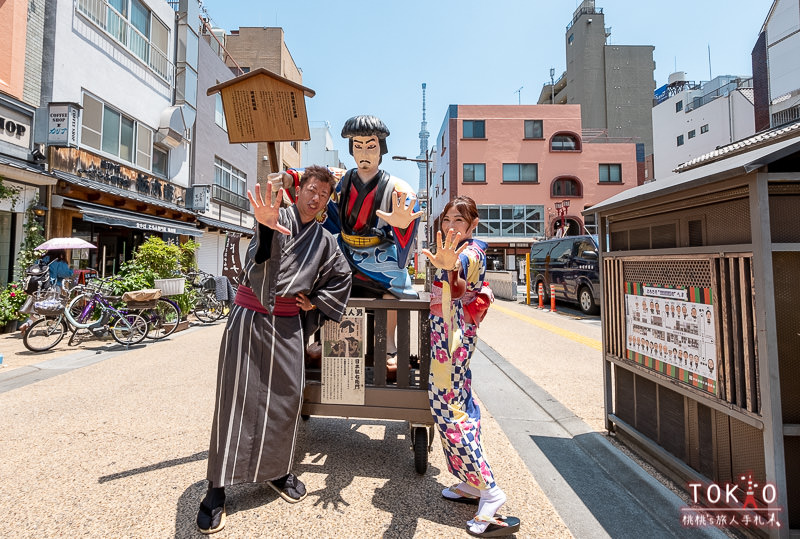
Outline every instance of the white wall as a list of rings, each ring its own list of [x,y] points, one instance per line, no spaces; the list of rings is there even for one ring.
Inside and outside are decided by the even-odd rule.
[[[154,130],[158,128],[162,111],[171,105],[172,86],[159,77],[136,56],[92,23],[73,6],[73,2],[68,0],[58,0],[59,5],[56,26],[52,101],[82,103],[82,90],[86,90],[111,106]],[[176,173],[170,180],[180,185],[188,186],[188,167],[181,162],[188,160],[185,146],[170,152],[170,172]],[[144,0],[148,6],[170,29],[170,49],[174,48],[175,24],[175,13],[164,0]],[[171,49],[167,55],[174,63],[174,53]]]
[[[718,147],[751,135],[755,132],[753,105],[737,90],[730,94],[687,112],[683,110],[675,112],[675,103],[683,100],[685,105],[686,91],[671,97],[653,108],[654,158],[655,179],[660,180],[671,176],[678,165],[712,151]],[[677,136],[683,134],[684,144],[677,147]],[[705,124],[709,125],[708,132],[701,134],[701,128]],[[696,137],[689,139],[688,132],[695,129]]]

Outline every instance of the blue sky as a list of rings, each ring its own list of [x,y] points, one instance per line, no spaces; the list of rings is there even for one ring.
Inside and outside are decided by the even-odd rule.
[[[418,156],[421,115],[421,82],[427,82],[427,119],[433,145],[449,104],[535,104],[553,66],[557,77],[565,70],[565,30],[579,1],[571,0],[551,2],[516,0],[415,0],[366,2],[310,0],[247,2],[243,0],[202,0],[211,23],[228,31],[245,26],[281,26],[294,61],[303,72],[303,84],[316,91],[316,97],[307,100],[309,121],[328,121],[340,157],[349,168],[355,165],[339,132],[346,118],[359,114],[373,114],[381,118],[392,132],[382,167],[416,187],[419,173],[415,163],[391,161],[390,155]],[[773,1],[675,0],[660,3],[638,0],[597,0],[596,7],[604,10],[606,26],[612,27],[609,44],[655,46],[656,84],[660,87],[674,70],[685,71],[690,81],[709,80],[709,45],[712,75],[752,75],[750,52]]]

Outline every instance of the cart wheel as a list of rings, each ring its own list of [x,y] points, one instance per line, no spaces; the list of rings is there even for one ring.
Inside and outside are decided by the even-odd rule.
[[[301,419],[304,421],[308,421],[310,419],[310,415],[305,414],[301,414]]]
[[[425,427],[414,427],[413,445],[415,465],[415,469],[418,474],[423,475],[426,473],[428,466],[428,429]]]

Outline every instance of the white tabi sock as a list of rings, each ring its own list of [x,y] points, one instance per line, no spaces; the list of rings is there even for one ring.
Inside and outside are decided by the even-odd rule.
[[[477,515],[489,517],[493,517],[506,501],[506,495],[498,485],[490,489],[481,491],[481,496]],[[483,533],[490,523],[485,522],[478,522],[473,519],[467,523],[470,529],[474,533]]]
[[[462,482],[452,488],[472,496],[480,497],[481,491],[473,486],[463,482]],[[457,494],[453,493],[449,487],[442,490],[442,495],[446,498],[457,498]]]

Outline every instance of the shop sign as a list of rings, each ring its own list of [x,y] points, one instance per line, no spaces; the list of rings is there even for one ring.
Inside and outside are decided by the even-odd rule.
[[[228,233],[226,239],[223,255],[223,263],[222,274],[227,277],[236,286],[238,286],[241,273],[241,261],[239,249],[241,234],[235,233]]]
[[[78,146],[79,140],[79,106],[75,104],[50,104],[48,112],[48,127],[47,144],[57,146]]]
[[[173,226],[165,224],[159,224],[148,222],[135,222],[135,228],[141,230],[158,232],[163,233],[167,233],[177,235],[183,233]]]
[[[179,205],[183,205],[186,194],[186,188],[174,184],[165,180],[159,179],[129,167],[76,148],[52,148],[51,153],[51,169],[65,172],[103,184],[114,186],[118,188]]]
[[[8,108],[0,107],[0,141],[6,142],[21,147],[26,148],[30,148],[30,135],[32,122],[30,117]]]
[[[194,185],[187,190],[187,209],[203,213],[208,212],[210,208],[211,189],[211,185]]]

